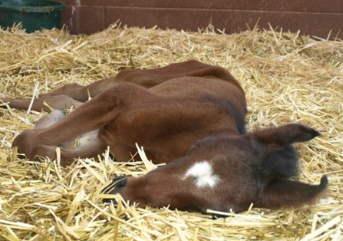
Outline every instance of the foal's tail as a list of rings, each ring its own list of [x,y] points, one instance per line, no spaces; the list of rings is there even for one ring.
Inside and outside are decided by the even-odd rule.
[[[294,208],[309,204],[313,204],[319,199],[325,195],[327,188],[328,184],[328,180],[326,176],[322,176],[321,180],[319,185],[311,185],[299,182],[288,180],[279,179],[272,182],[264,188],[261,194],[260,198],[255,205],[257,207],[273,209],[286,208]]]

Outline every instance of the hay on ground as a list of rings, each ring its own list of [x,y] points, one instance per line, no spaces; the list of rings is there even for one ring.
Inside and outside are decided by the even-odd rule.
[[[315,41],[301,34],[254,29],[237,34],[226,35],[217,33],[211,28],[198,33],[169,30],[129,28],[119,28],[114,25],[106,30],[89,36],[83,35],[72,36],[62,30],[43,31],[27,34],[18,27],[8,31],[0,30],[0,74],[1,96],[31,97],[36,84],[39,93],[44,93],[68,83],[88,84],[96,80],[116,75],[120,69],[152,68],[190,59],[195,59],[227,68],[240,82],[246,92],[248,104],[247,126],[249,130],[262,127],[275,126],[297,121],[311,126],[322,132],[321,136],[310,142],[297,145],[300,153],[302,170],[299,180],[317,184],[324,173],[331,183],[329,196],[313,207],[290,210],[272,210],[252,208],[241,214],[227,213],[228,217],[215,220],[206,215],[170,210],[166,208],[158,209],[150,208],[140,209],[119,200],[118,207],[102,203],[99,191],[116,175],[143,175],[152,166],[140,162],[118,163],[111,159],[107,152],[95,159],[83,159],[64,169],[47,159],[40,163],[17,158],[15,150],[10,149],[13,138],[23,130],[31,128],[44,113],[20,111],[8,108],[5,103],[0,103],[4,108],[0,108],[0,138],[1,142],[0,163],[0,240],[238,240],[341,240],[343,203],[343,41]]]

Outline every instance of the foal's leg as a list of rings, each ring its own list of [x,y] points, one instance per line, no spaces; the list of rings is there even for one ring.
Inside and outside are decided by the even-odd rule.
[[[45,110],[43,111],[49,112],[52,110],[43,103],[45,103],[49,106],[55,109],[59,109],[61,110],[65,108],[69,108],[73,107],[76,108],[83,104],[82,102],[78,101],[77,101],[66,95],[59,95],[55,96],[43,96],[34,100],[31,110],[40,111]],[[31,101],[31,99],[18,98],[18,99],[5,98],[1,98],[0,101],[5,102],[3,103],[8,103],[10,107],[18,109],[28,109]]]
[[[116,77],[111,77],[113,78],[110,78],[99,80],[86,86],[82,86],[78,84],[74,83],[75,84],[69,84],[65,85],[60,88],[53,91],[49,93],[41,95],[43,99],[44,98],[48,96],[53,96],[64,95],[68,96],[73,99],[82,102],[86,102],[89,98],[90,97],[94,97],[99,94],[115,86],[116,81],[117,83]]]
[[[44,145],[38,146],[34,148],[34,152],[37,158],[42,157],[49,157],[52,159],[58,158],[57,157],[56,147],[60,147],[60,154],[61,160],[60,165],[65,166],[71,164],[74,158],[83,158],[91,156],[95,156],[102,153],[106,146],[101,144],[97,139],[98,132],[97,130],[84,134],[76,139],[69,142],[62,143],[58,146],[50,146]],[[46,115],[39,120],[36,125],[34,129],[40,129],[47,128],[55,124],[59,121],[65,117],[65,115],[63,111],[56,109],[51,112],[51,113]]]
[[[98,129],[90,132],[83,134],[77,138],[68,142],[63,143],[58,146],[66,149],[75,150],[83,149],[94,144],[94,142],[97,138],[98,133]],[[35,129],[41,129],[49,127],[53,125],[65,117],[65,116],[64,112],[58,109],[54,109],[51,113],[46,115],[40,119],[39,120],[34,128]]]
[[[42,94],[40,97],[35,99],[32,106],[31,110],[41,111],[43,110],[48,112],[52,111],[48,107],[43,104],[46,103],[51,107],[55,109],[59,109],[70,108],[72,105],[75,109],[84,103],[91,97],[93,97],[113,87],[115,78],[109,78],[103,80],[97,81],[87,86],[83,86],[76,84],[68,84],[58,89],[46,94]],[[28,109],[32,98],[0,98],[0,102],[8,103],[10,107],[20,109]]]
[[[137,97],[145,99],[151,94],[144,89],[130,84],[121,84],[97,96],[88,102],[87,102],[56,123],[49,127],[41,129],[26,130],[15,138],[13,145],[18,147],[18,153],[24,153],[29,159],[34,159],[35,155],[44,153],[44,148],[47,149],[48,157],[53,158],[56,156],[51,154],[51,147],[55,148],[67,142],[72,141],[81,136],[92,131],[101,129],[107,124],[115,120],[118,115],[119,115],[121,108],[125,108],[125,105],[132,103]],[[92,151],[85,153],[86,151],[82,149],[76,149],[71,156],[93,157],[94,153],[102,152],[108,144],[103,142],[98,139],[92,147],[88,147]]]

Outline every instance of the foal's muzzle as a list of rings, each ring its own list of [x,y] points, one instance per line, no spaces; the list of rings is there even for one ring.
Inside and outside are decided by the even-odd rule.
[[[110,184],[101,191],[101,193],[106,194],[115,194],[119,192],[120,192],[121,189],[126,186],[127,182],[127,177],[125,176],[118,176],[113,179],[111,184]],[[118,204],[117,203],[115,199],[109,199],[105,198],[107,199],[103,199],[103,202],[108,203]]]

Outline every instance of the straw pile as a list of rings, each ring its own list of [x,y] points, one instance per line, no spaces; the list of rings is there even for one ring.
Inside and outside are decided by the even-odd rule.
[[[249,130],[262,127],[280,125],[292,122],[299,122],[312,126],[321,132],[322,136],[310,142],[297,145],[300,152],[302,171],[299,180],[311,183],[318,183],[322,174],[329,176],[330,192],[328,197],[315,206],[292,210],[281,210],[275,211],[254,208],[242,214],[228,213],[229,217],[212,220],[210,216],[200,214],[153,208],[139,209],[122,202],[116,207],[102,203],[99,192],[113,176],[126,174],[137,176],[145,174],[150,167],[141,162],[117,163],[106,154],[95,159],[81,159],[65,169],[48,160],[40,163],[18,158],[11,148],[12,139],[24,129],[31,128],[44,113],[20,111],[6,107],[0,109],[0,138],[1,142],[0,163],[0,240],[238,240],[342,240],[343,187],[343,41],[317,41],[299,34],[255,29],[237,34],[228,35],[215,33],[212,28],[196,33],[154,29],[120,28],[114,25],[104,31],[88,36],[71,36],[64,31],[54,30],[27,34],[18,27],[0,33],[0,82],[2,96],[20,96],[31,97],[35,85],[39,82],[39,93],[44,93],[67,83],[87,84],[105,77],[116,75],[120,69],[151,68],[189,59],[195,59],[227,68],[241,83],[246,92],[249,108],[247,119]]]

